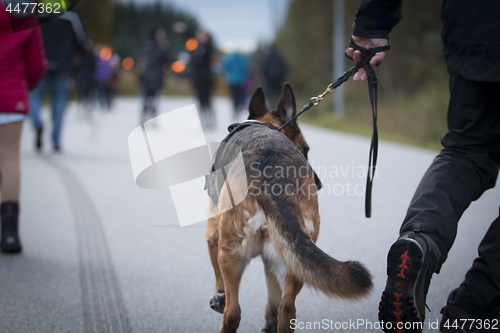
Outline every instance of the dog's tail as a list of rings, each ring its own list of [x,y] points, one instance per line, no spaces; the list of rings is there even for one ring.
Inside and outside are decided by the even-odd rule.
[[[333,296],[350,299],[356,299],[366,296],[372,290],[372,278],[370,273],[361,263],[353,261],[341,262],[331,257],[316,246],[303,229],[304,225],[298,205],[291,196],[278,196],[270,195],[261,197],[259,201],[268,219],[268,230],[271,242],[276,251],[284,261],[289,271],[300,280],[316,289],[321,291],[329,296]]]

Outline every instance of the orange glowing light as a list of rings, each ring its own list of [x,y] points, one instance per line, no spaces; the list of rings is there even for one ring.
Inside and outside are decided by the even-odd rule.
[[[177,73],[182,73],[185,69],[186,66],[185,65],[182,61],[174,61],[176,62],[172,63],[172,70]]]
[[[131,70],[134,66],[134,61],[132,57],[127,57],[123,59],[122,64],[123,69],[127,70]]]
[[[104,61],[107,61],[111,58],[112,54],[112,48],[108,46],[104,46],[106,47],[103,47],[100,53],[100,59]]]
[[[189,51],[194,51],[198,46],[198,42],[195,38],[191,38],[187,40],[185,44],[185,48]]]

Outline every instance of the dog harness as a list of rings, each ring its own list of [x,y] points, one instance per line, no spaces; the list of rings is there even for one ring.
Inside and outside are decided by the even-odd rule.
[[[277,130],[256,120],[247,120],[240,123],[234,123],[228,126],[228,135],[221,141],[221,145],[216,153],[208,176],[206,176],[205,189],[208,190],[208,194],[212,200],[213,203],[217,205],[221,190],[227,177],[225,173],[224,167],[226,163],[221,163],[221,157],[223,154],[227,154],[227,150],[232,150],[230,146],[228,149],[224,146],[234,134],[250,126],[265,126],[274,130]],[[309,164],[309,166],[313,173],[316,187],[318,191],[322,188],[322,184],[318,176]],[[229,153],[231,159],[235,159],[237,151],[233,151]],[[215,173],[219,168],[222,172],[220,173]]]

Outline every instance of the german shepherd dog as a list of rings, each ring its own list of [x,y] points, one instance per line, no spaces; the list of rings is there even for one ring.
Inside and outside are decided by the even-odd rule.
[[[371,275],[364,266],[357,262],[340,262],[326,254],[315,245],[319,232],[320,220],[314,174],[307,160],[308,146],[296,122],[289,123],[281,132],[277,130],[296,113],[295,99],[290,85],[285,83],[276,110],[268,111],[262,87],[257,89],[250,100],[248,120],[256,120],[267,126],[257,125],[249,126],[235,133],[228,141],[241,148],[248,184],[248,196],[234,208],[208,220],[206,235],[211,261],[214,269],[216,281],[215,293],[210,302],[214,310],[223,313],[223,323],[218,333],[236,332],[241,318],[241,312],[238,300],[239,285],[244,269],[251,259],[260,255],[264,264],[268,295],[265,311],[265,324],[262,332],[293,332],[290,321],[296,317],[295,298],[305,283],[327,295],[350,299],[356,299],[366,296],[372,288]],[[293,170],[310,170],[301,173]]]

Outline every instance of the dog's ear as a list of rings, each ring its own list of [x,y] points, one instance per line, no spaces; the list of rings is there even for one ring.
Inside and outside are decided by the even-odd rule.
[[[263,89],[260,87],[258,87],[251,97],[249,105],[249,115],[248,119],[250,120],[252,119],[256,119],[265,115],[268,111],[265,101],[265,97]]]
[[[277,107],[275,111],[280,119],[285,122],[292,118],[296,113],[296,104],[294,95],[290,83],[286,82],[283,87],[283,88]],[[290,123],[292,127],[296,125],[296,120]]]

